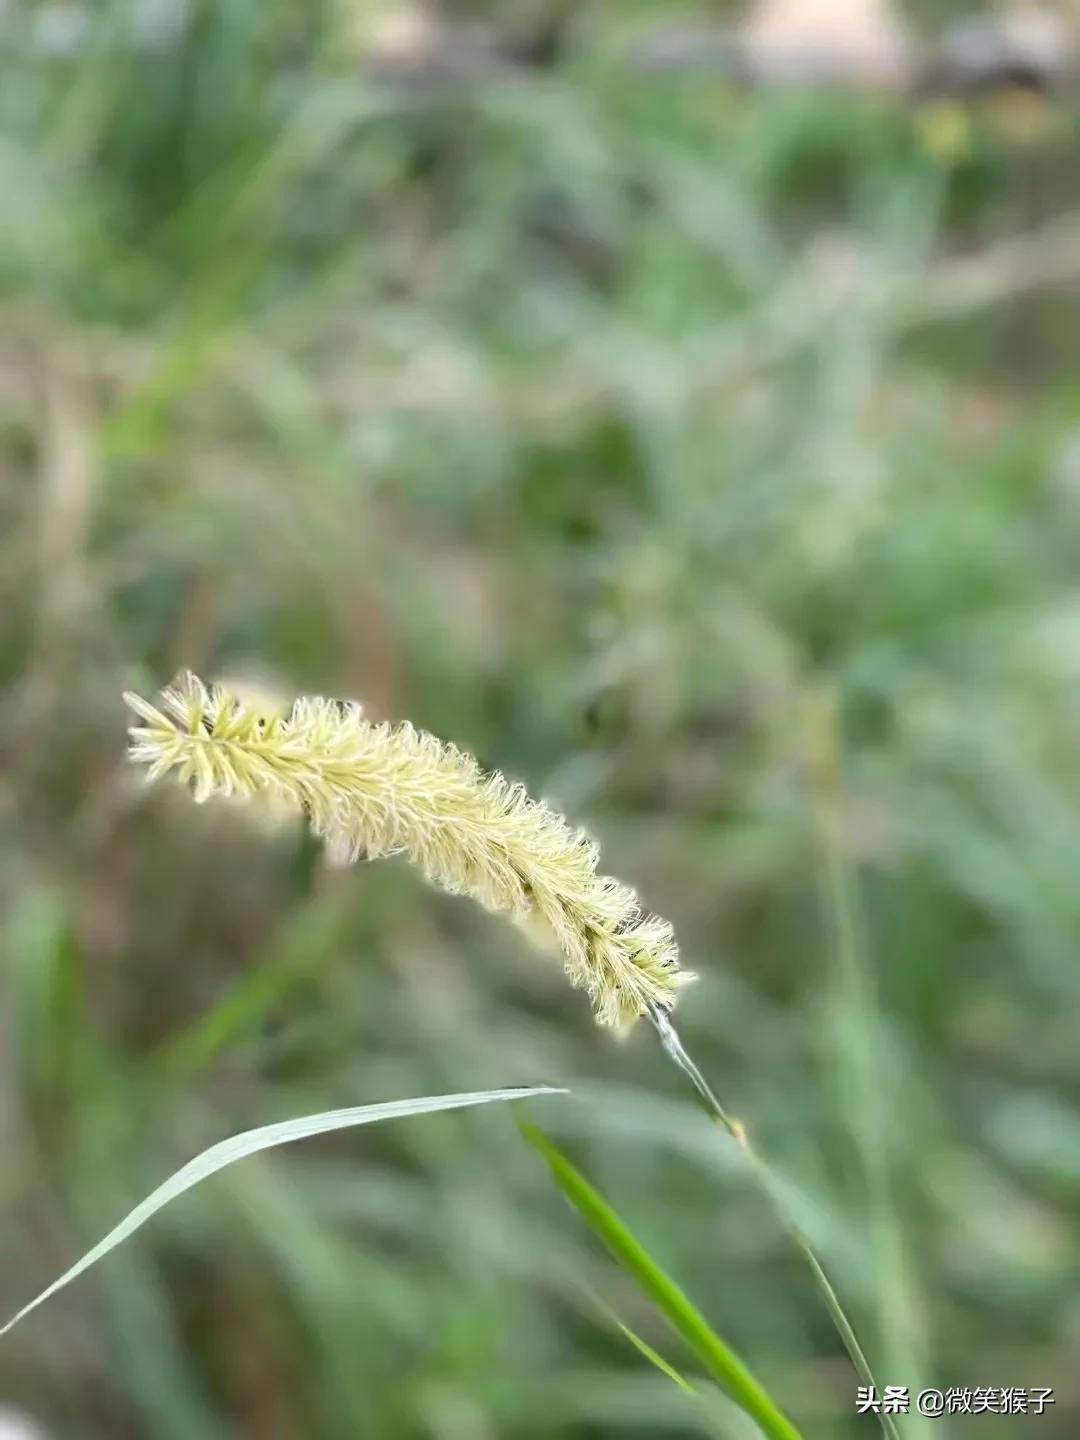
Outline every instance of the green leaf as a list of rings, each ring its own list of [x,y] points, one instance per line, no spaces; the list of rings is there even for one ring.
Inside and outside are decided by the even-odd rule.
[[[713,1329],[675,1282],[657,1264],[600,1194],[590,1185],[549,1137],[528,1121],[518,1121],[523,1134],[546,1161],[555,1180],[575,1208],[654,1303],[710,1373],[734,1401],[754,1419],[768,1440],[802,1440],[798,1431],[740,1359]]]
[[[386,1120],[541,1095],[568,1093],[553,1086],[505,1089],[408,1099],[322,1112],[246,1131],[213,1145],[178,1170],[131,1211],[121,1222],[69,1269],[18,1312],[0,1331],[1,1337],[46,1300],[66,1286],[127,1239],[163,1207],[216,1172],[256,1152],[320,1134]]]
[[[693,1386],[658,1352],[624,1322],[616,1319],[615,1323],[622,1334],[648,1361],[670,1379],[686,1394],[692,1395],[696,1393]]]

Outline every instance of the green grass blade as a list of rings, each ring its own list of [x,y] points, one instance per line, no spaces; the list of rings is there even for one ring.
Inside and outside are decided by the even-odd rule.
[[[754,1419],[768,1440],[800,1440],[799,1433],[740,1359],[718,1335],[675,1282],[657,1264],[599,1193],[590,1185],[549,1137],[528,1121],[518,1121],[523,1134],[546,1161],[555,1180],[575,1208],[664,1315],[670,1324],[732,1399]]]
[[[623,1321],[616,1320],[617,1327],[632,1346],[657,1369],[671,1380],[685,1393],[692,1396],[696,1394],[693,1386],[685,1377],[645,1340]]]
[[[65,1272],[25,1306],[0,1329],[0,1336],[4,1335],[43,1302],[62,1289],[123,1242],[165,1206],[202,1181],[231,1164],[257,1152],[317,1135],[386,1120],[542,1095],[567,1093],[559,1088],[541,1087],[503,1089],[408,1099],[328,1111],[276,1123],[237,1134],[208,1148],[182,1167],[135,1207],[121,1222]]]

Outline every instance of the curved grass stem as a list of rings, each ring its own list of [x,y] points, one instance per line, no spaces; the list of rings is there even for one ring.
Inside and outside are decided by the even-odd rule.
[[[685,1047],[668,1014],[658,1007],[650,1007],[648,1014],[665,1052],[690,1082],[698,1101],[706,1111],[746,1153],[754,1180],[769,1200],[783,1230],[805,1261],[861,1383],[878,1390],[871,1366],[837,1294],[808,1238],[792,1217],[779,1194],[772,1172],[750,1144],[745,1127],[726,1111]],[[902,1440],[891,1414],[879,1413],[881,1428],[888,1440]]]

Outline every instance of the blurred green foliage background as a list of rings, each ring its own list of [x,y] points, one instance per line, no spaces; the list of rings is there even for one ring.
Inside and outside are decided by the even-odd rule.
[[[643,1026],[619,1044],[511,928],[426,888],[399,862],[332,872],[302,831],[142,786],[124,762],[123,687],[152,692],[181,666],[295,693],[356,695],[376,717],[407,717],[519,777],[601,838],[605,865],[675,923],[696,984],[680,1005],[680,1029],[716,1087],[776,1166],[887,1384],[1054,1386],[1057,1404],[1043,1418],[900,1420],[904,1436],[1075,1435],[1080,1424],[1080,348],[1080,133],[1071,93],[960,94],[738,82],[718,67],[642,63],[650,26],[740,19],[735,7],[529,3],[408,12],[401,6],[259,0],[5,4],[0,25],[0,1298],[10,1314],[183,1159],[234,1130],[318,1108],[520,1082],[570,1083],[575,1097],[533,1109],[812,1437],[874,1434],[854,1413],[855,1381],[813,1288],[726,1142],[690,1104]],[[13,1437],[376,1437],[431,1440],[747,1434],[709,1391],[690,1399],[626,1343],[614,1313],[681,1368],[687,1357],[558,1196],[508,1114],[494,1109],[401,1122],[250,1160],[191,1195],[0,1344],[0,1387]],[[927,45],[959,6],[900,13]]]

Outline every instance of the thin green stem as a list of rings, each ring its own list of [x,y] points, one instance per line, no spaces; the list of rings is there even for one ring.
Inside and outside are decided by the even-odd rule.
[[[804,746],[807,795],[817,841],[822,909],[827,931],[830,962],[827,973],[830,1058],[835,1071],[840,1112],[857,1160],[860,1200],[864,1206],[877,1295],[876,1343],[885,1371],[905,1376],[921,1388],[922,1356],[912,1292],[916,1269],[907,1255],[894,1187],[896,1127],[885,1100],[890,1088],[890,1049],[883,1026],[862,901],[855,832],[843,771],[843,745],[838,694],[830,685],[818,685],[808,692],[804,705]],[[928,1435],[932,1427],[914,1415],[904,1422],[905,1433]]]
[[[781,1227],[807,1264],[832,1320],[862,1384],[878,1389],[872,1369],[837,1294],[809,1240],[790,1214],[780,1195],[771,1170],[751,1146],[744,1126],[726,1111],[683,1044],[668,1015],[657,1006],[647,1012],[665,1052],[690,1081],[698,1101],[709,1115],[739,1144],[747,1156],[754,1179],[770,1201]],[[891,1415],[878,1413],[882,1429],[888,1440],[902,1440]]]

